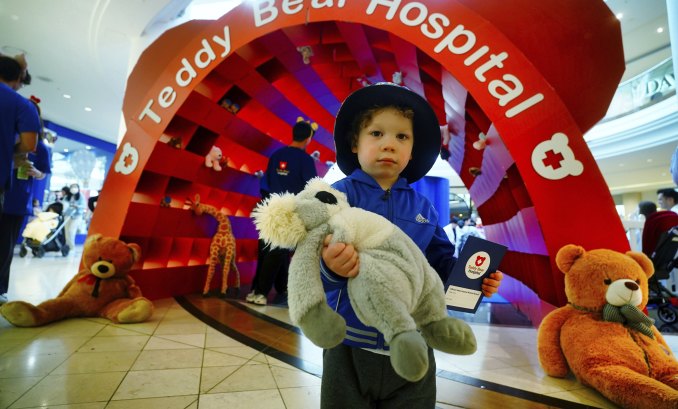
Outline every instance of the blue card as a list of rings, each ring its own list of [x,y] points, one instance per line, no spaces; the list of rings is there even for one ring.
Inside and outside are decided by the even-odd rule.
[[[496,271],[508,247],[471,235],[466,241],[449,277],[445,286],[446,290],[445,299],[448,309],[464,312],[475,313],[482,299],[482,281],[488,275]]]

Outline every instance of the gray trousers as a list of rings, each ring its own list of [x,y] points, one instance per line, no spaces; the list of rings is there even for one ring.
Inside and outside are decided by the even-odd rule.
[[[389,356],[374,353],[341,344],[337,347],[323,351],[323,372],[321,388],[321,409],[435,409],[436,395],[436,368],[434,359],[433,350],[429,348],[429,369],[423,379],[417,382],[409,382],[397,375],[391,365]]]

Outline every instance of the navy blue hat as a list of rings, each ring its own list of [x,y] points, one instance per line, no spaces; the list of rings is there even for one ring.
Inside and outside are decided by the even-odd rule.
[[[352,139],[351,130],[353,121],[364,110],[377,107],[396,106],[414,110],[413,125],[414,140],[412,158],[401,174],[410,183],[417,181],[427,174],[435,162],[440,151],[441,143],[440,127],[436,116],[432,108],[424,98],[407,88],[393,83],[380,82],[356,90],[345,99],[337,113],[334,130],[334,136],[337,164],[344,174],[349,175],[356,169],[360,168],[357,156],[352,150],[351,143]]]

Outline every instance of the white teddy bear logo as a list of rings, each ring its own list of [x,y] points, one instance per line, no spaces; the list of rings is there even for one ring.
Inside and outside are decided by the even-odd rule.
[[[568,176],[579,176],[583,171],[584,167],[582,163],[576,159],[573,151],[568,145],[568,136],[562,133],[555,133],[551,139],[539,143],[534,149],[531,157],[532,165],[536,172],[543,177],[550,180],[557,180],[562,179]]]

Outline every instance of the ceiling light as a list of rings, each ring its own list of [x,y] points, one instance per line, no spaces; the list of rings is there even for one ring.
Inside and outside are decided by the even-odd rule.
[[[617,13],[616,16],[617,19],[620,20],[623,18],[623,13],[619,12],[621,13]]]
[[[654,159],[650,158],[648,159],[647,160],[648,164],[649,163],[653,162],[653,160]]]
[[[90,150],[93,148],[90,146],[85,146],[85,149]]]
[[[656,31],[658,32],[656,33],[663,33],[664,29],[663,27],[658,27]]]
[[[63,151],[67,153],[68,151],[69,153],[69,149],[68,148],[64,148]]]
[[[66,99],[71,99],[71,95],[69,94],[63,94],[63,97]]]
[[[88,112],[91,112],[92,110],[93,109],[89,107],[85,107],[84,110]]]

